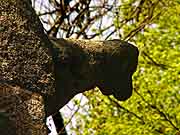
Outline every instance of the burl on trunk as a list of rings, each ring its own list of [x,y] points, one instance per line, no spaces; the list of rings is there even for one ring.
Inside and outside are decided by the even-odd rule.
[[[55,67],[56,92],[51,96],[46,96],[45,101],[45,109],[48,116],[56,112],[68,102],[71,98],[77,94],[85,91],[90,90],[97,86],[101,91],[105,95],[113,95],[117,100],[123,101],[129,98],[132,94],[132,76],[136,69],[138,62],[138,57],[139,53],[137,47],[127,42],[118,39],[105,41],[92,41],[88,40],[66,39],[62,39],[50,38],[53,44],[53,52],[55,55],[54,61]]]

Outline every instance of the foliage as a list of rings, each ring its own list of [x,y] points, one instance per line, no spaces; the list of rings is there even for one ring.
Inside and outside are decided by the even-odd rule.
[[[120,102],[111,97],[104,96],[97,90],[84,93],[84,94],[88,99],[88,104],[89,108],[83,112],[78,112],[75,114],[76,120],[76,126],[72,126],[71,130],[78,135],[82,134],[87,135],[91,134],[98,135],[114,135],[118,134],[123,135],[174,135],[179,132],[180,128],[180,58],[180,26],[178,25],[180,21],[180,0],[128,0],[114,1],[110,3],[107,1],[101,3],[101,7],[96,6],[93,11],[90,10],[92,5],[87,8],[87,2],[84,10],[83,9],[83,0],[78,3],[80,5],[76,7],[80,10],[77,14],[78,16],[82,13],[85,19],[83,21],[76,19],[75,27],[73,33],[79,34],[76,38],[82,37],[83,38],[93,38],[95,37],[107,39],[112,38],[120,38],[127,40],[136,44],[140,50],[139,65],[137,70],[133,77],[134,92],[131,98],[124,102]],[[89,23],[88,27],[82,30],[77,24],[80,23],[84,27],[84,21],[93,16],[94,13],[99,15],[96,19]],[[106,9],[107,6],[112,8],[105,10],[105,14],[99,14],[97,13],[101,10]],[[106,25],[107,18],[112,19],[112,21]],[[60,30],[58,29],[59,32],[65,26],[61,24]],[[68,35],[67,33],[66,37],[70,37],[74,34]],[[91,32],[87,31],[91,28]],[[98,22],[98,25],[93,25]],[[91,3],[93,0],[88,2]]]

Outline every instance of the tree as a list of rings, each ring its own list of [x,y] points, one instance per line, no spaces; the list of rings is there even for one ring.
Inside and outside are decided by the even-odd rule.
[[[179,26],[177,25],[179,22],[179,1],[169,0],[121,0],[119,4],[118,1],[96,1],[96,6],[92,4],[94,1],[89,1],[77,3],[74,6],[66,5],[62,13],[58,8],[63,6],[63,4],[55,0],[51,1],[54,8],[53,12],[47,11],[39,15],[41,16],[46,15],[53,18],[54,14],[56,15],[54,22],[49,20],[51,26],[55,26],[47,30],[51,34],[55,33],[55,37],[60,30],[63,34],[58,34],[63,37],[70,37],[77,34],[76,37],[89,38],[99,37],[100,38],[107,39],[115,37],[127,40],[135,43],[140,50],[139,65],[138,69],[133,79],[134,81],[134,92],[132,98],[125,102],[119,102],[110,97],[108,98],[103,96],[97,92],[92,91],[84,94],[88,99],[89,109],[84,111],[85,113],[78,112],[76,115],[77,125],[71,128],[78,134],[143,134],[150,134],[154,135],[158,134],[178,134],[179,130],[179,84],[179,45],[178,47],[179,39]],[[102,20],[107,17],[108,16],[112,23],[108,24],[108,26],[104,26]],[[69,21],[67,21],[69,16],[72,15],[71,11],[79,13]],[[70,26],[74,23],[82,23],[73,27]],[[65,19],[57,19],[62,17],[65,12]],[[86,22],[91,25],[84,25]],[[62,25],[58,25],[60,20]],[[105,14],[101,14],[104,10]],[[93,24],[97,24],[95,28]],[[80,20],[84,20],[84,24],[83,21],[77,21]],[[91,33],[87,31],[92,30]],[[87,26],[82,28],[81,26]]]
[[[53,71],[53,60],[51,43],[43,32],[43,28],[39,20],[31,6],[31,1],[22,0],[2,0],[0,3],[0,25],[1,29],[0,34],[0,90],[1,93],[0,96],[1,120],[3,120],[1,123],[1,128],[2,134],[34,134],[47,134],[46,127],[44,122],[45,116],[43,99],[43,94],[52,94],[55,90],[55,85]],[[6,125],[4,129],[2,129],[2,125]],[[11,127],[7,126],[11,124]]]
[[[71,39],[67,40],[61,39],[58,40],[58,46],[56,43],[52,44],[44,33],[38,18],[31,6],[30,1],[11,0],[11,1],[4,0],[0,2],[1,13],[0,17],[1,21],[1,38],[0,71],[0,101],[2,125],[9,130],[3,129],[1,128],[3,134],[33,135],[47,134],[47,132],[44,121],[46,116],[54,113],[72,97],[77,93],[84,91],[96,86],[99,86],[102,92],[106,95],[112,94],[119,100],[124,100],[130,97],[132,92],[132,75],[136,69],[138,60],[138,49],[133,45],[121,40],[102,41],[98,42],[97,41],[75,40]],[[115,81],[109,80],[110,72],[122,74],[117,78],[121,80],[121,84],[119,84]],[[99,69],[101,69],[106,72],[108,76],[104,75]],[[111,68],[114,66],[114,71],[108,71],[107,68]],[[76,86],[78,91],[72,91]],[[66,91],[71,90],[66,95]],[[10,129],[11,133],[7,133]],[[111,88],[115,89],[112,92]],[[65,94],[62,97],[61,93]]]

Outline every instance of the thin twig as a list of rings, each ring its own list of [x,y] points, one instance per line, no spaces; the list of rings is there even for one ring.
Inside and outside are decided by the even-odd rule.
[[[157,111],[162,117],[164,117],[165,120],[169,122],[172,127],[179,131],[180,131],[180,129],[174,124],[173,123],[168,117],[168,115],[167,117],[168,113],[167,115],[156,106],[157,105],[152,104],[145,100],[145,99],[135,88],[135,91],[141,98],[145,103],[153,109]]]
[[[79,111],[81,102],[83,97],[83,94],[80,99],[80,103],[79,103],[78,107],[71,116],[69,120],[68,121],[60,131],[56,131],[59,133],[57,134],[60,134],[64,131],[66,126],[72,121],[72,119],[78,111]],[[74,107],[75,109],[75,106]],[[73,108],[73,110],[74,110],[74,109]]]
[[[143,123],[141,124],[145,124],[145,122],[142,117],[139,116],[133,112],[127,109],[121,105],[115,100],[109,96],[108,95],[108,99],[114,103],[115,105],[116,103],[116,106],[122,109],[131,114],[137,118]]]

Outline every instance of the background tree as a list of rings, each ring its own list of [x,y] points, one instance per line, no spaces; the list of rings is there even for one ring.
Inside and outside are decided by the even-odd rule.
[[[180,127],[180,98],[179,93],[180,85],[180,52],[179,44],[180,40],[179,34],[180,30],[179,24],[180,20],[180,0],[167,0],[112,0],[114,1],[106,0],[66,0],[53,0],[48,4],[37,2],[35,8],[39,6],[41,10],[38,10],[39,15],[46,28],[47,33],[54,36],[63,37],[70,37],[92,39],[104,39],[119,38],[133,42],[140,48],[140,60],[138,70],[134,76],[134,93],[132,98],[125,102],[119,102],[111,97],[105,97],[100,94],[98,90],[95,92],[91,91],[84,94],[88,100],[84,106],[80,106],[80,101],[76,100],[75,104],[83,111],[76,111],[75,117],[76,119],[76,125],[70,122],[71,132],[76,132],[76,134],[104,134],[130,134],[142,134],[157,135],[161,134],[165,135],[178,134]]]

